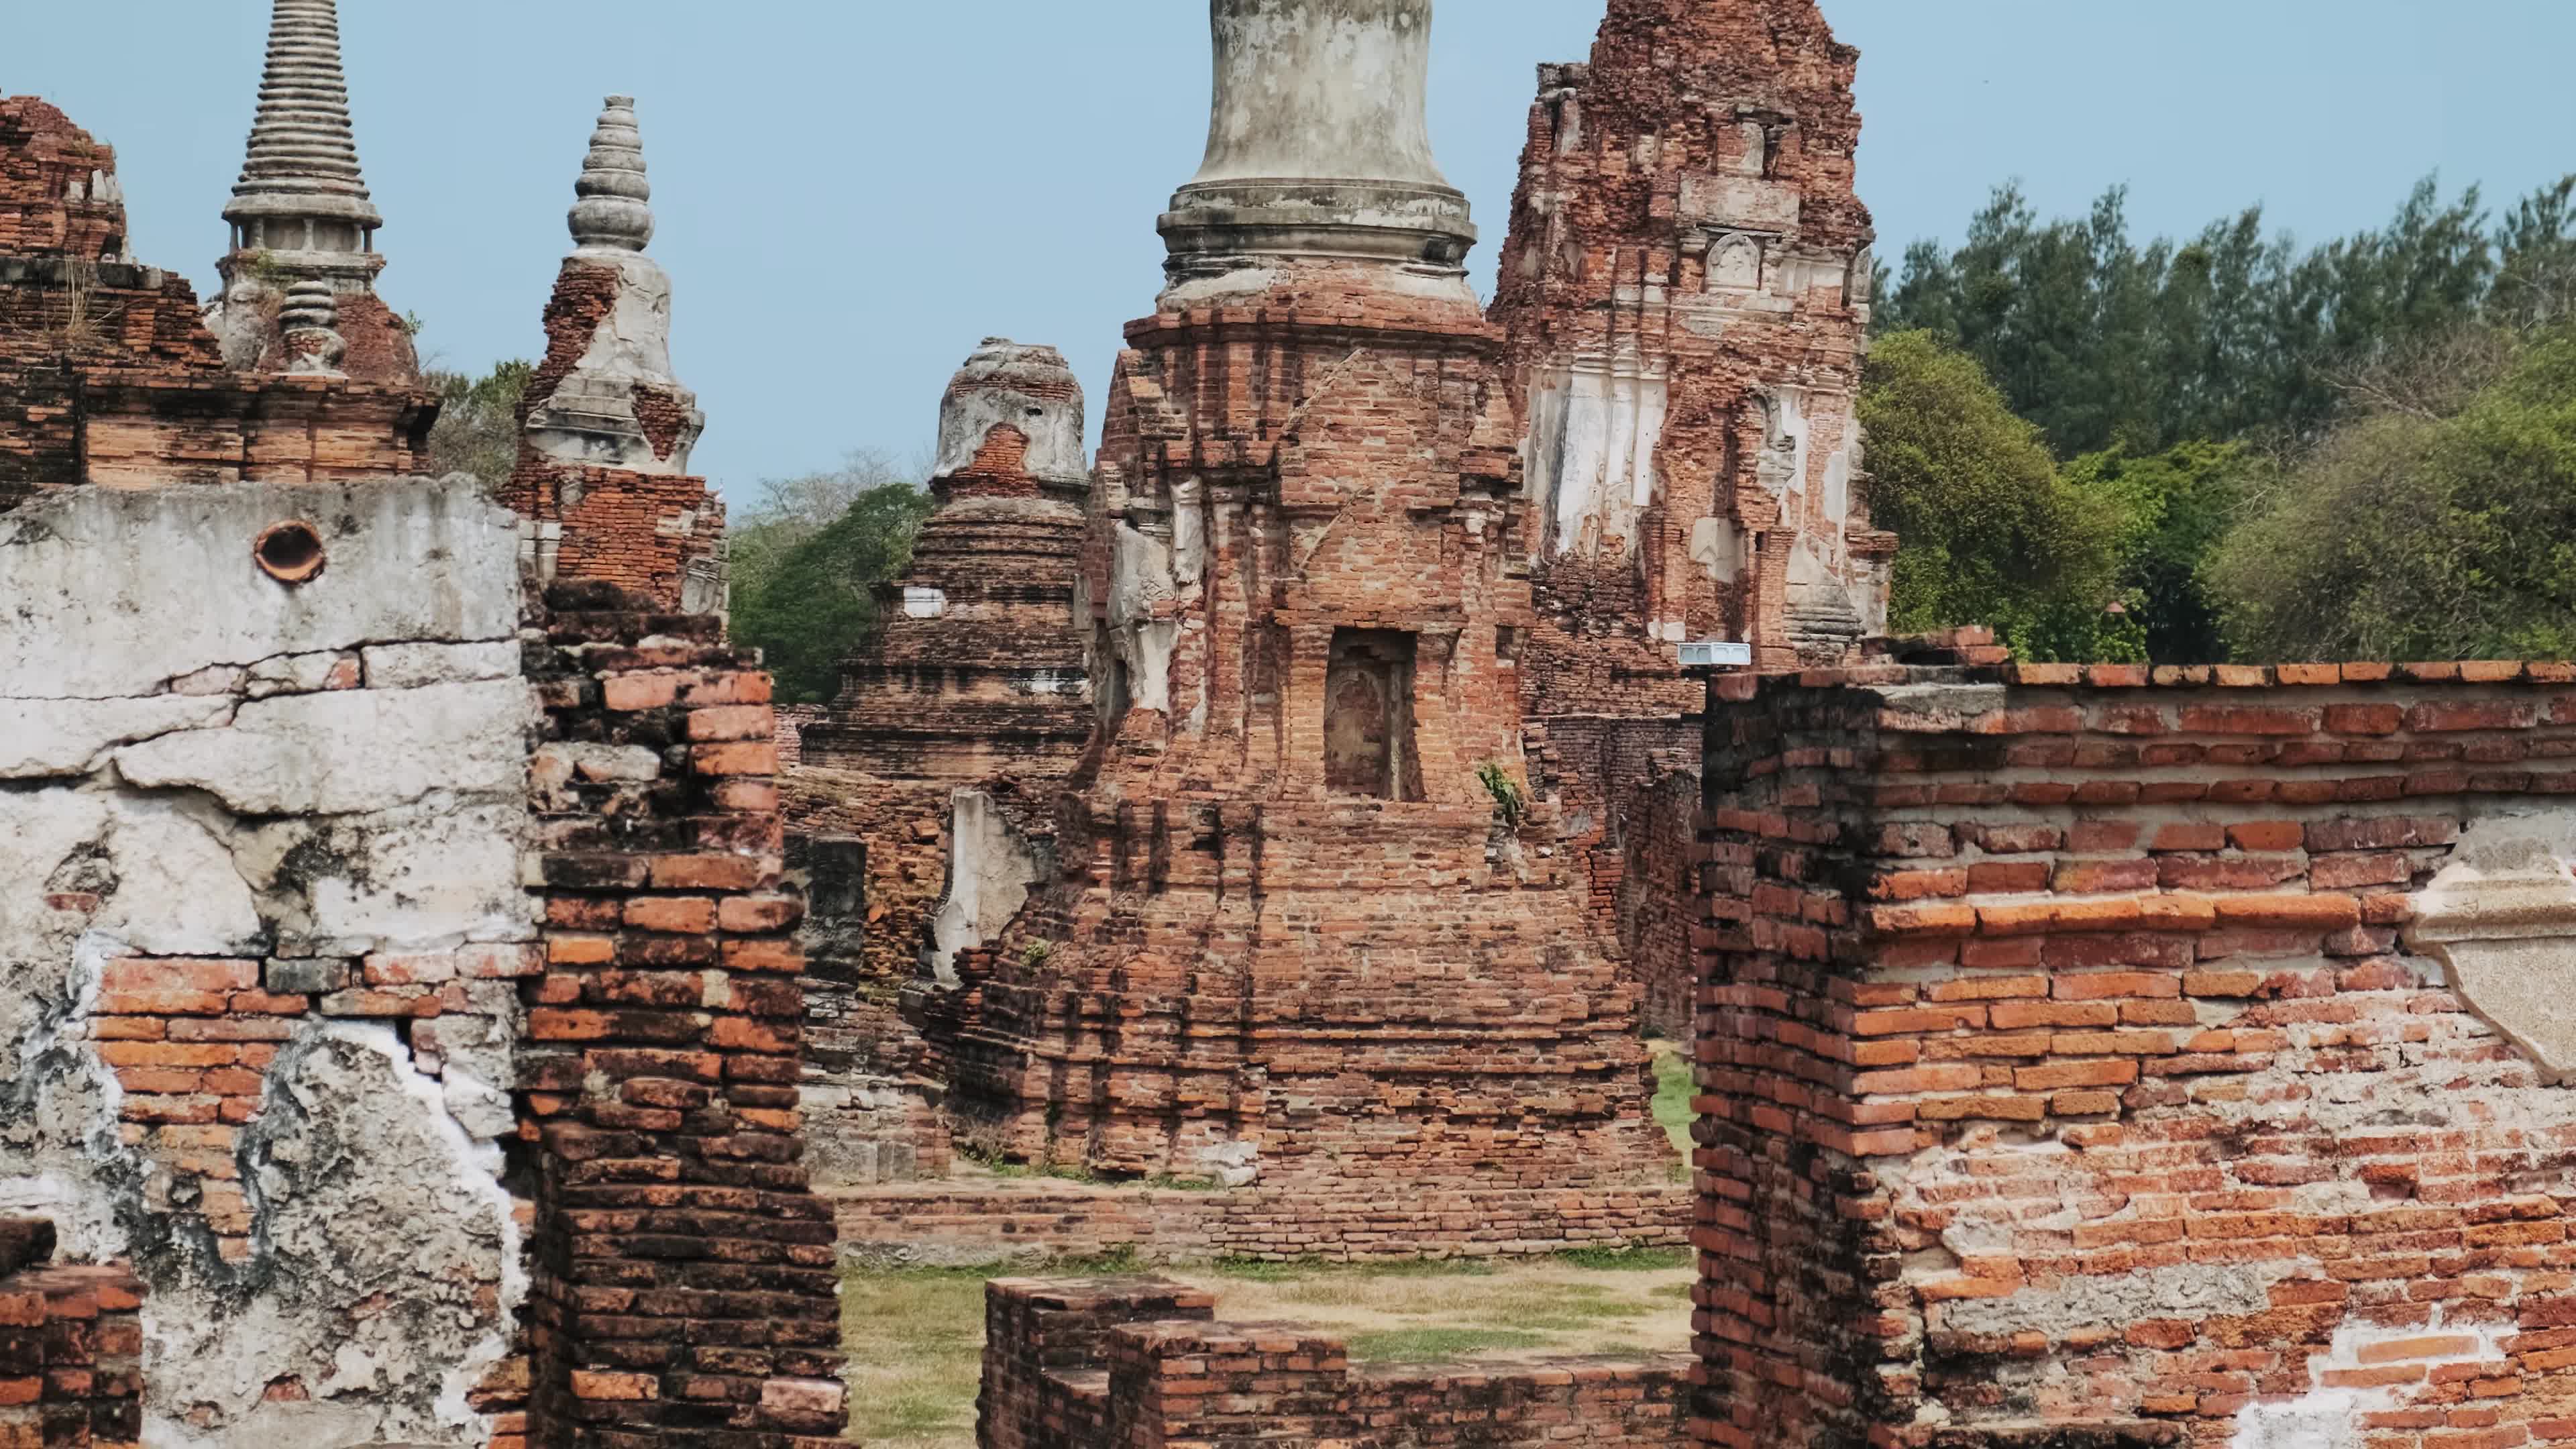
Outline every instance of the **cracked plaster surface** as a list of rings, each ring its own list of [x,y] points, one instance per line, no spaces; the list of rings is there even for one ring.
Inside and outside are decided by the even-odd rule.
[[[456,1008],[431,1021],[337,1018],[327,994],[287,1027],[261,1077],[257,1113],[226,1147],[188,1151],[125,1120],[126,1095],[92,1032],[110,967],[141,957],[296,961],[532,940],[533,916],[519,881],[531,702],[518,675],[516,521],[461,478],[322,488],[247,485],[144,493],[91,490],[32,501],[0,522],[0,794],[0,1210],[54,1217],[70,1257],[129,1257],[145,1279],[147,1441],[180,1449],[482,1444],[491,1432],[467,1396],[508,1347],[523,1272],[497,1138],[508,1131],[517,991],[508,979],[454,982]],[[330,557],[319,581],[289,590],[254,568],[250,540],[288,517],[316,524]],[[191,1204],[206,1181],[236,1181],[249,1207],[247,1242],[228,1254]]]

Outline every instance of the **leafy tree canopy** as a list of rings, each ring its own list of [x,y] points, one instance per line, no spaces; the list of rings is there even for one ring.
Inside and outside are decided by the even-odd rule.
[[[2422,182],[2386,226],[2304,250],[2288,236],[2267,236],[2259,206],[2213,223],[2188,240],[2139,243],[2129,234],[2125,188],[2110,189],[2086,217],[2041,223],[2016,185],[1999,188],[1955,250],[1925,241],[1910,249],[1874,320],[1885,333],[1926,330],[1973,356],[2062,457],[2120,448],[2155,453],[2186,441],[2268,435],[2309,442],[2344,406],[2336,375],[2481,319],[2541,321],[2565,315],[2576,298],[2576,176],[2527,198],[2496,223],[2474,187],[2447,203],[2433,180]]]
[[[821,703],[837,693],[839,661],[864,643],[878,622],[875,588],[900,576],[933,501],[885,454],[857,453],[839,470],[764,483],[762,497],[735,524],[731,532],[734,638],[764,650],[783,703]]]
[[[1874,519],[1904,540],[1894,566],[1891,629],[1906,634],[1965,624],[1989,623],[2022,658],[2119,660],[2144,657],[2135,619],[2112,613],[2126,547],[2151,526],[2115,468],[2102,468],[2078,480],[2061,476],[2037,428],[2012,413],[2002,394],[1974,359],[1923,331],[1881,338],[1869,358],[1859,408],[1872,462]]]
[[[2272,478],[2210,562],[2209,583],[2225,604],[2225,633],[2241,657],[2280,659],[2442,659],[2495,657],[2576,657],[2576,324],[2563,323],[2528,333],[2471,332],[2423,349],[2402,365],[2383,366],[2356,396],[2360,411]]]
[[[480,379],[447,370],[425,373],[423,382],[441,392],[442,410],[429,436],[430,470],[436,477],[461,472],[475,476],[493,489],[503,484],[516,466],[521,437],[517,411],[534,368],[527,360],[504,361]]]

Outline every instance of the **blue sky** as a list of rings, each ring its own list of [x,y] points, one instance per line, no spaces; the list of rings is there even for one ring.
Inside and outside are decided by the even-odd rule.
[[[1207,61],[1204,7],[1195,0],[734,0],[631,0],[607,9],[530,0],[343,0],[361,155],[387,222],[385,296],[428,322],[423,346],[439,364],[469,370],[537,350],[539,312],[568,241],[561,221],[601,95],[638,95],[661,225],[653,250],[677,281],[676,362],[711,416],[698,462],[734,499],[749,499],[759,478],[828,466],[852,446],[915,453],[930,439],[944,380],[983,335],[1063,346],[1098,400],[1125,321],[1150,311],[1162,251],[1152,223],[1204,143]],[[2576,45],[2576,2],[2527,0],[1823,0],[1841,36],[1863,48],[1861,183],[1891,258],[1917,236],[1954,236],[1996,182],[2018,176],[2045,212],[2078,211],[2111,182],[2129,182],[2140,231],[2185,231],[2256,200],[2303,238],[2375,226],[2427,172],[2506,200],[2576,168],[2576,126],[2562,72]],[[259,0],[13,6],[0,89],[46,95],[119,150],[138,256],[208,284],[253,105],[268,7]],[[1438,10],[1432,104],[1438,154],[1478,210],[1480,284],[1499,250],[1536,63],[1587,55],[1603,0],[1445,0]]]

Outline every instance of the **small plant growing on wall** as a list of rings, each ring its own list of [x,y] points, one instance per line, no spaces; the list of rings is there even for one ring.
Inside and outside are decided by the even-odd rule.
[[[1023,967],[1034,969],[1045,965],[1052,956],[1052,944],[1044,941],[1033,941],[1026,946],[1022,954]]]
[[[1509,829],[1518,829],[1527,816],[1528,802],[1527,795],[1517,780],[1499,762],[1487,761],[1477,768],[1477,778],[1494,800],[1496,818]]]

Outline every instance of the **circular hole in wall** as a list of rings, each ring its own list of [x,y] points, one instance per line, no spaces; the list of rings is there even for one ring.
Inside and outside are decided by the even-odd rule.
[[[272,578],[289,585],[301,585],[320,575],[327,561],[322,540],[313,525],[299,520],[277,523],[263,532],[254,544],[254,558],[261,570]]]

